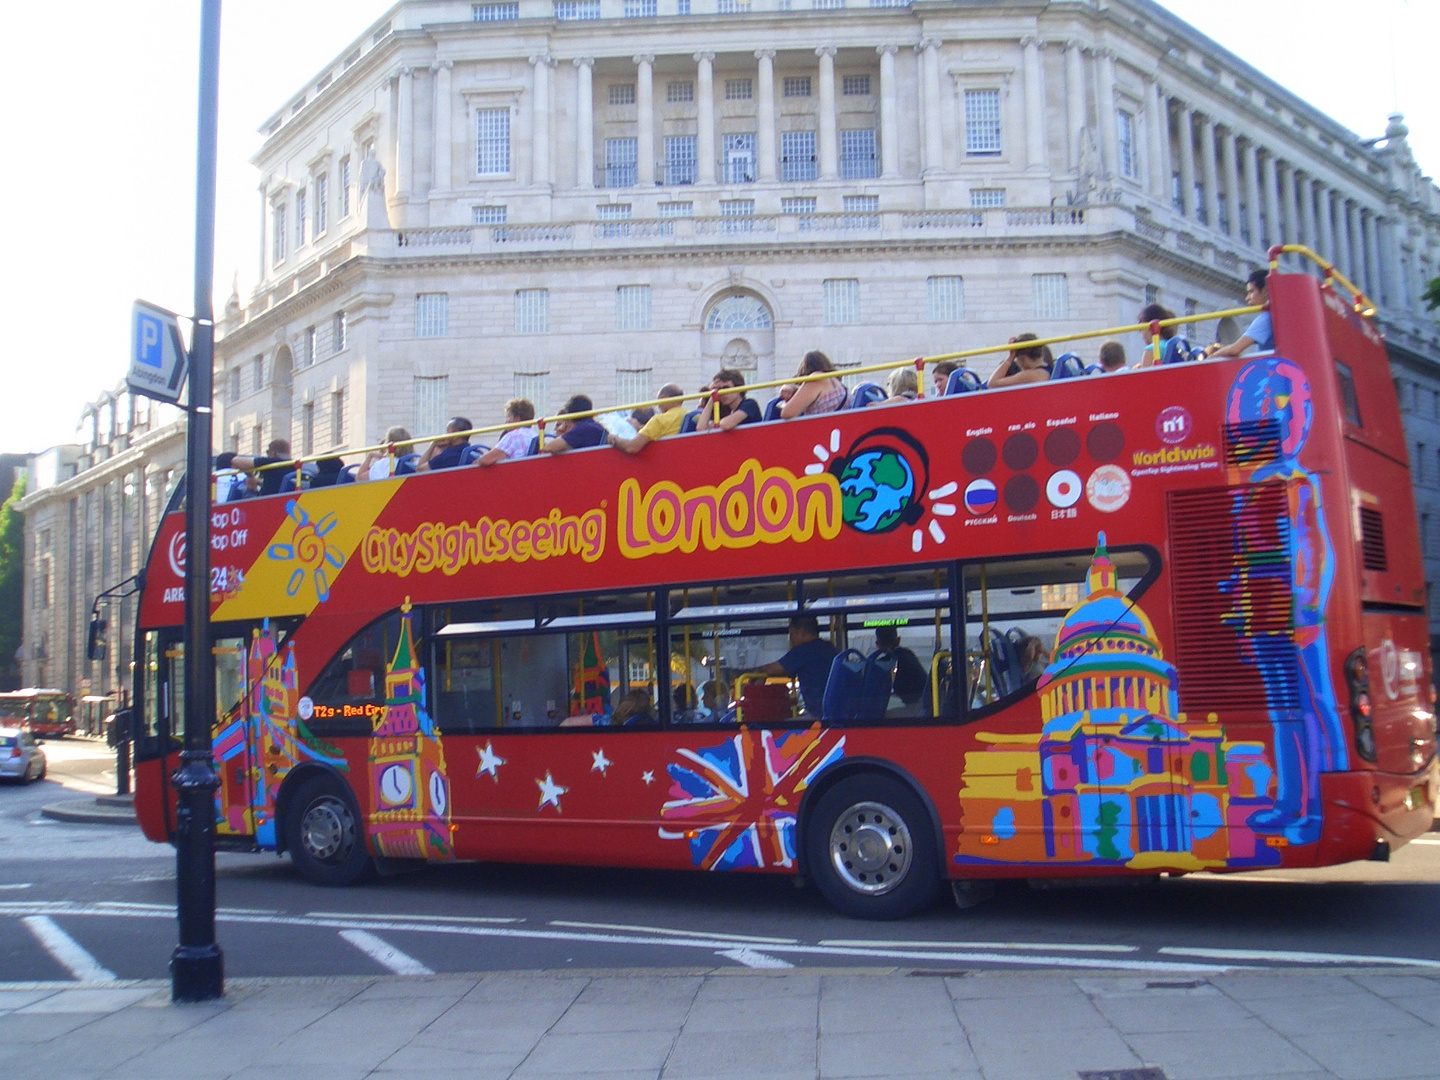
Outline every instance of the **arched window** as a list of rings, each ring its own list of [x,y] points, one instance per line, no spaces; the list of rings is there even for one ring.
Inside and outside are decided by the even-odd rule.
[[[767,306],[756,297],[746,294],[733,294],[720,299],[710,310],[705,323],[706,330],[734,331],[773,329],[773,319]]]

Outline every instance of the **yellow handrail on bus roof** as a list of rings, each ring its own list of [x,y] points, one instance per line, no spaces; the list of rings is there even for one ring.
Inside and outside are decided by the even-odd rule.
[[[1258,313],[1266,309],[1262,306],[1242,306],[1162,320],[1125,325],[977,348],[904,360],[845,368],[841,370],[747,384],[737,390],[750,391],[793,386],[813,381],[889,371],[913,365],[920,371],[925,366],[947,361],[962,361],[991,354],[1012,352],[1018,347],[1030,349],[1065,343],[1165,328]],[[345,450],[346,455],[356,455],[419,445],[441,439],[500,433],[531,426],[539,427],[543,446],[545,426],[566,421],[576,421],[601,415],[694,400],[708,405],[713,393],[707,389],[698,392],[533,419],[478,427]],[[320,453],[298,457],[248,470],[258,472],[277,469],[295,470],[302,463],[337,457],[335,453]],[[1329,268],[1328,263],[1305,247],[1288,245],[1283,250],[1307,255]],[[1355,292],[1348,281],[1335,272],[1334,277]]]
[[[1356,313],[1365,318],[1372,320],[1376,313],[1376,309],[1361,289],[1344,276],[1331,262],[1304,245],[1296,244],[1282,244],[1273,246],[1267,252],[1271,271],[1277,271],[1279,267],[1279,259],[1282,254],[1295,254],[1308,259],[1321,267],[1327,284],[1337,281],[1352,294],[1352,305]]]

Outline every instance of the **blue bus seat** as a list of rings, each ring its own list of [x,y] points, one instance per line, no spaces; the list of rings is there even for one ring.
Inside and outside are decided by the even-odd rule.
[[[466,466],[474,464],[480,456],[487,452],[490,448],[482,444],[469,444],[463,448],[461,455],[460,466]]]
[[[682,421],[679,433],[689,433],[696,431],[696,424],[701,410],[696,409],[687,413]]]
[[[888,395],[885,389],[874,383],[867,382],[859,385],[850,394],[848,408],[859,409],[867,407],[874,403],[886,400]]]
[[[1085,365],[1079,356],[1072,352],[1067,352],[1056,359],[1050,377],[1053,380],[1079,377],[1085,375]]]
[[[763,412],[763,421],[772,421],[781,419],[780,410],[784,403],[784,401],[781,397],[777,396],[768,401]]]
[[[1104,370],[1101,364],[1096,363],[1090,365],[1085,368],[1085,375],[1088,376],[1103,373]]]
[[[1162,347],[1160,364],[1169,364],[1187,362],[1201,358],[1204,350],[1196,350],[1186,338],[1178,335],[1167,340]]]
[[[420,455],[415,453],[411,453],[398,458],[395,463],[394,475],[409,475],[416,473],[416,465],[418,464]]]
[[[895,658],[889,652],[879,651],[868,657],[853,648],[837,654],[832,662],[822,708],[822,718],[827,721],[874,719],[883,719],[891,692]]]
[[[971,392],[983,389],[983,383],[975,373],[967,368],[961,368],[952,372],[948,380],[945,391],[946,395]]]
[[[360,465],[358,464],[352,464],[344,467],[337,476],[335,483],[340,484],[352,483],[356,482]]]

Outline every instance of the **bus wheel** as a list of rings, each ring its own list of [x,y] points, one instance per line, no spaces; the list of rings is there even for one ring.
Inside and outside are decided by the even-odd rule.
[[[822,796],[809,819],[806,831],[807,866],[823,896],[840,912],[854,918],[902,919],[933,903],[939,884],[936,843],[929,816],[922,802],[908,786],[893,777],[880,774],[865,774],[844,778]]]
[[[346,886],[362,880],[370,871],[372,862],[366,850],[357,812],[347,786],[332,777],[321,775],[304,781],[290,799],[286,822],[287,846],[297,870],[304,879],[315,884],[327,886]]]

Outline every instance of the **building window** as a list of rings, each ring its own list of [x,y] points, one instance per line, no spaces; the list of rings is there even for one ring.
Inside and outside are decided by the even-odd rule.
[[[966,153],[973,156],[999,155],[1001,151],[1001,128],[999,90],[966,90],[964,95],[965,107]]]
[[[753,216],[756,202],[752,199],[736,199],[734,200],[721,200],[719,206],[722,217],[744,217]]]
[[[1416,443],[1415,450],[1414,483],[1423,484],[1427,483],[1426,462],[1426,443]]]
[[[272,265],[282,264],[286,256],[287,245],[286,222],[286,207],[282,204],[272,207]]]
[[[817,198],[813,197],[783,197],[781,201],[781,209],[783,214],[790,215],[813,215],[817,208]]]
[[[611,84],[608,89],[609,101],[610,106],[627,106],[636,104],[636,86],[632,83],[624,83],[622,84]]]
[[[315,180],[314,232],[317,237],[326,232],[328,227],[328,174],[320,174]]]
[[[1123,176],[1132,179],[1138,178],[1138,166],[1135,137],[1135,119],[1133,114],[1125,110],[1117,110],[1117,134],[1120,170]]]
[[[869,74],[861,75],[846,75],[842,77],[842,95],[847,96],[868,96],[871,92],[871,83]]]
[[[605,187],[610,188],[630,187],[635,185],[637,178],[638,142],[634,136],[633,137],[607,138],[605,142]]]
[[[718,14],[737,14],[748,13],[750,10],[750,0],[718,0],[717,7]]]
[[[477,109],[476,118],[477,144],[476,170],[478,175],[507,175],[510,171],[510,109],[506,108]]]
[[[313,365],[318,358],[317,349],[318,335],[316,326],[309,326],[303,333],[300,348],[301,353],[300,366],[305,367]]]
[[[616,369],[616,404],[627,404],[652,400],[652,369]]]
[[[737,294],[724,297],[711,308],[705,323],[706,330],[732,331],[763,330],[773,329],[773,319],[767,306],[755,296]]]
[[[534,406],[537,417],[544,418],[549,412],[549,372],[516,372],[513,376],[513,396],[527,400]]]
[[[263,355],[257,355],[252,361],[254,380],[254,388],[257,393],[263,391],[265,383],[265,372]]]
[[[693,217],[693,202],[685,201],[678,201],[674,202],[661,202],[658,207],[659,217],[663,219],[672,218],[688,218]]]
[[[1205,195],[1206,191],[1203,182],[1197,181],[1194,185],[1193,193],[1196,219],[1202,224],[1209,225],[1209,219],[1208,208]]]
[[[228,402],[233,405],[238,402],[242,395],[242,369],[238,366],[230,370],[229,375],[229,381]]]
[[[687,16],[691,14],[691,4],[690,0],[677,0],[677,15],[683,16]]]
[[[665,167],[665,184],[670,185],[689,185],[696,183],[697,171],[697,135],[679,135],[664,137]]]
[[[437,292],[416,294],[416,336],[423,338],[443,337],[448,335],[448,293]]]
[[[518,289],[515,294],[514,315],[514,329],[516,333],[527,334],[548,333],[550,328],[549,299],[549,290],[542,289]]]
[[[811,96],[811,76],[785,76],[782,81],[782,88],[783,96],[787,98],[807,98]]]
[[[724,92],[725,100],[751,100],[753,96],[753,82],[751,78],[731,78],[724,81]]]
[[[1178,172],[1174,172],[1171,179],[1172,181],[1171,185],[1172,207],[1175,212],[1183,214],[1183,191],[1181,174]]]
[[[668,82],[666,88],[666,102],[671,103],[686,103],[694,101],[694,82],[688,81],[676,81]]]
[[[347,217],[351,210],[351,159],[347,156],[341,159],[339,166],[339,211],[342,218]]]
[[[562,21],[574,21],[597,20],[601,18],[601,9],[600,0],[554,0],[553,12],[555,19]]]
[[[622,204],[609,203],[597,205],[597,219],[603,223],[597,231],[600,238],[624,238],[629,236],[631,231],[628,223],[632,215],[632,205],[628,203]]]
[[[330,441],[332,446],[340,446],[344,441],[344,390],[336,390],[331,393],[331,434]]]
[[[927,277],[927,297],[928,317],[930,321],[955,322],[964,320],[964,301],[963,278],[957,275]]]
[[[1005,188],[981,188],[979,189],[971,189],[969,193],[971,209],[999,208],[1005,206]]]
[[[314,454],[314,417],[315,407],[313,401],[302,404],[301,415],[301,453],[304,457]]]
[[[507,220],[507,207],[503,205],[472,206],[472,224],[481,225],[494,225],[505,224]]]
[[[781,163],[781,180],[789,182],[815,180],[817,175],[816,146],[816,133],[812,131],[782,132],[781,141],[782,158]]]
[[[1227,234],[1231,233],[1231,222],[1227,193],[1219,192],[1216,197],[1218,216],[1218,228]]]
[[[1037,319],[1060,319],[1069,317],[1068,292],[1068,276],[1063,273],[1032,274],[1032,293],[1033,317]]]
[[[333,316],[332,337],[333,353],[343,352],[347,348],[348,342],[348,323],[347,312],[339,311]]]
[[[657,13],[657,0],[625,0],[623,15],[627,18],[634,18],[655,17]]]
[[[1144,292],[1144,302],[1145,306],[1155,305],[1159,303],[1160,292],[1159,287],[1153,284],[1146,284]]]
[[[257,424],[251,428],[251,456],[259,456],[261,452],[263,436],[263,428]]]
[[[441,433],[448,422],[448,376],[415,376],[413,380],[413,431],[416,436],[425,436]]]
[[[874,129],[852,129],[840,131],[840,175],[842,179],[866,179],[879,177],[879,165],[876,150],[876,133]]]
[[[308,222],[307,217],[307,204],[308,192],[304,187],[296,192],[295,203],[296,214],[295,229],[295,242],[297,250],[306,243]]]
[[[826,325],[839,325],[860,323],[859,292],[859,279],[825,279],[823,285],[824,321]]]
[[[627,285],[618,287],[616,291],[617,311],[617,330],[646,330],[651,328],[651,287],[647,285]],[[622,401],[639,399],[621,398]]]
[[[1249,221],[1248,203],[1240,201],[1237,208],[1237,215],[1239,222],[1239,232],[1242,240],[1247,243],[1252,242],[1252,236]]]
[[[726,134],[723,139],[723,182],[732,184],[741,183],[750,183],[756,181],[756,133]]]
[[[518,20],[519,16],[519,2],[486,3],[472,4],[472,19],[477,22]]]

